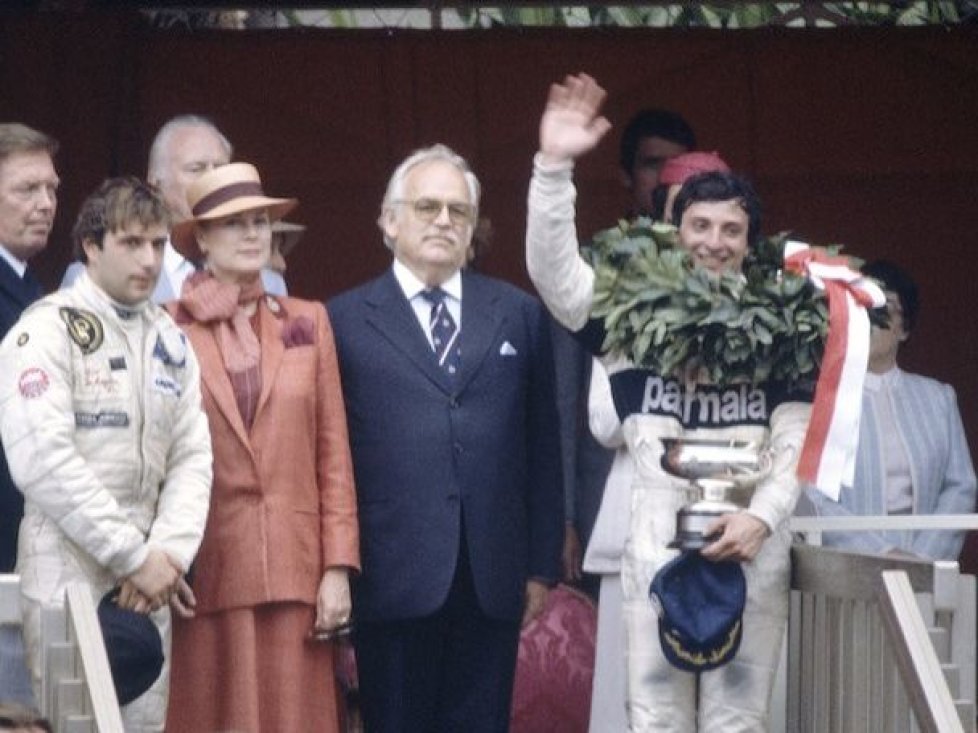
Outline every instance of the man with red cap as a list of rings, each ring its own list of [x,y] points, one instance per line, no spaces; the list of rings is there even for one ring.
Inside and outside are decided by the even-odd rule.
[[[652,219],[672,223],[672,206],[677,194],[686,181],[696,175],[709,172],[730,172],[730,168],[720,157],[716,151],[693,151],[675,156],[664,163],[659,176],[659,183],[652,193]]]

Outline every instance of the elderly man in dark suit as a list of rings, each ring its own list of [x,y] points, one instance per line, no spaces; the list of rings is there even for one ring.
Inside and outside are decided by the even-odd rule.
[[[18,123],[0,123],[0,340],[20,317],[23,310],[42,295],[41,286],[28,269],[28,260],[45,248],[55,217],[59,180],[52,161],[59,144],[46,134]],[[13,484],[2,449],[0,449],[0,574],[13,572],[16,560],[18,530],[23,513],[23,497]],[[31,703],[29,679],[23,663],[23,649],[19,629],[0,626],[0,700],[14,700]]]
[[[393,172],[378,222],[395,259],[391,271],[329,302],[341,368],[359,503],[362,573],[353,590],[357,649],[363,710],[368,732],[507,731],[519,629],[542,609],[548,586],[558,577],[563,517],[551,347],[546,316],[538,302],[511,285],[462,270],[478,215],[479,183],[464,160],[442,145],[415,152]]]

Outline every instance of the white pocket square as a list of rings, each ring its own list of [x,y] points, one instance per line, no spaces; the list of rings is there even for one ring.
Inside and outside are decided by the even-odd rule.
[[[514,346],[510,342],[506,341],[501,345],[499,353],[502,356],[514,356],[518,353]]]

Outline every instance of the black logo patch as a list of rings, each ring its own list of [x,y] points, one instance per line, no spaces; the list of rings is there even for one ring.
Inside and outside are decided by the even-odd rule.
[[[123,355],[118,357],[110,357],[109,362],[110,370],[113,371],[125,370],[127,368],[125,358]]]
[[[102,345],[104,336],[101,322],[93,313],[70,307],[61,307],[58,312],[66,324],[69,336],[79,347],[83,354],[92,354]]]

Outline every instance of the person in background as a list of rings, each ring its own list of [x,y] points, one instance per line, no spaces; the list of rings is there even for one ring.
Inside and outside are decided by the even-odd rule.
[[[53,729],[49,721],[42,716],[35,710],[18,703],[10,702],[0,702],[0,731],[9,731],[17,733],[53,733]]]
[[[293,208],[297,200],[266,197],[257,170],[248,163],[231,163],[205,173],[188,187],[188,207],[195,215],[174,228],[172,242],[186,258],[204,265],[185,282],[180,300],[170,306],[200,359],[203,399],[213,443],[214,477],[211,510],[192,580],[196,602],[194,618],[177,620],[174,631],[172,691],[169,710],[171,730],[185,733],[238,730],[254,733],[303,732],[331,733],[339,730],[339,713],[333,674],[334,648],[330,640],[351,621],[349,575],[359,569],[358,525],[346,421],[332,331],[323,305],[265,293],[260,276],[271,251],[271,224]]]
[[[169,119],[158,131],[151,145],[149,154],[147,181],[158,188],[171,212],[173,224],[177,224],[192,217],[193,213],[187,206],[187,187],[203,174],[230,161],[233,154],[232,144],[210,119],[196,114],[184,114]],[[152,297],[153,302],[162,304],[179,297],[183,283],[194,271],[194,265],[184,257],[167,241],[164,251],[163,267]],[[280,274],[266,268],[262,273],[262,279],[267,292],[278,295],[287,295],[285,283]],[[76,262],[69,265],[62,279],[61,287],[66,287],[72,283],[84,266]]]
[[[272,224],[272,237],[271,254],[267,268],[277,273],[284,278],[287,268],[287,257],[306,232],[306,225],[282,221],[277,221]]]
[[[975,512],[976,477],[953,387],[936,380],[902,370],[898,364],[899,351],[912,334],[919,315],[918,289],[910,274],[892,262],[881,260],[864,265],[862,273],[878,281],[887,296],[888,327],[873,325],[868,370],[864,387],[854,486],[844,487],[838,503],[813,490],[805,492],[819,514],[827,516],[912,514],[962,514]],[[965,531],[825,532],[822,538],[825,545],[872,553],[904,553],[935,560],[957,560],[965,540]]]
[[[26,308],[42,296],[41,286],[28,267],[28,261],[46,247],[57,209],[57,193],[60,182],[53,163],[59,144],[47,134],[18,123],[0,123],[0,340],[4,337]],[[20,629],[10,625],[0,625],[0,699],[33,704],[29,675],[25,665],[23,644]],[[23,497],[11,479],[4,452],[0,447],[0,573],[14,572],[18,533],[23,513]]]
[[[659,175],[662,167],[668,159],[697,148],[695,133],[687,121],[678,113],[664,109],[651,108],[641,110],[633,116],[624,129],[619,146],[619,161],[623,183],[629,194],[629,218],[653,215],[652,193],[660,183]]]
[[[595,509],[600,499],[614,454],[595,439],[587,425],[587,389],[593,367],[591,357],[571,334],[555,320],[550,318],[551,336],[553,344],[564,494],[565,527],[562,554],[562,578],[564,582],[579,586],[593,596],[596,591],[592,578],[582,573],[583,545],[591,535]]]
[[[149,300],[161,267],[163,247],[168,235],[169,211],[154,189],[134,178],[107,179],[82,205],[71,236],[85,270],[72,286],[45,297],[28,309],[0,345],[0,428],[14,482],[26,498],[18,551],[23,629],[35,693],[39,700],[42,673],[42,609],[64,607],[67,584],[78,581],[89,588],[95,603],[117,586],[119,607],[150,615],[161,635],[164,651],[169,648],[170,604],[181,614],[192,601],[182,577],[189,569],[201,540],[209,505],[212,455],[206,417],[201,409],[200,374],[196,357],[169,315]],[[168,683],[167,666],[147,692],[121,708],[128,731],[163,731]]]
[[[707,172],[730,172],[730,168],[720,157],[717,152],[693,151],[678,155],[666,161],[661,168],[658,184],[652,193],[653,206],[651,214],[652,220],[673,223],[673,204],[684,182],[696,174]]]
[[[367,730],[395,733],[508,731],[520,626],[537,617],[559,572],[563,517],[551,347],[546,315],[540,303],[515,287],[464,269],[479,213],[480,184],[464,159],[442,144],[416,151],[398,166],[388,182],[378,222],[394,260],[391,268],[377,278],[328,302],[336,335],[358,487],[363,572],[354,585],[355,635],[362,705]]]

